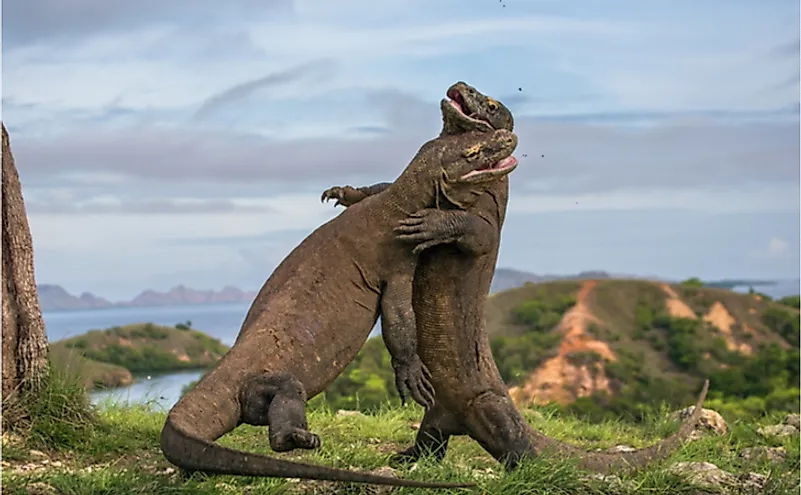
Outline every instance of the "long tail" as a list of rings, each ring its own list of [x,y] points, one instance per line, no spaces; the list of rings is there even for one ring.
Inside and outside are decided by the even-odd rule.
[[[628,452],[614,453],[603,453],[587,452],[549,437],[532,429],[528,430],[528,435],[537,452],[544,451],[550,451],[558,455],[565,455],[578,459],[578,464],[581,468],[605,474],[625,472],[630,472],[644,467],[652,462],[664,459],[674,452],[687,438],[693,432],[702,412],[702,406],[707,394],[710,382],[706,379],[692,414],[683,422],[678,431],[658,444]]]
[[[339,481],[425,488],[463,488],[474,487],[476,483],[457,483],[427,482],[393,478],[362,472],[357,472],[278,459],[259,454],[238,451],[192,436],[179,428],[168,418],[161,434],[161,448],[166,458],[172,463],[181,468],[209,473],[248,476],[296,478],[329,481]]]

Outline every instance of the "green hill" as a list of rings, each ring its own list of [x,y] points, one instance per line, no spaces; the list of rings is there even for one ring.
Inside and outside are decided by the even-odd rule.
[[[693,402],[692,396],[706,376],[711,380],[709,403],[729,417],[760,415],[767,411],[799,411],[799,316],[797,296],[774,302],[759,294],[742,294],[723,289],[705,287],[700,283],[671,284],[642,280],[607,279],[594,281],[559,281],[526,285],[489,296],[485,317],[495,360],[517,404],[548,404],[599,420],[624,417],[636,419],[664,403],[674,406]],[[332,407],[374,409],[387,400],[397,403],[388,355],[379,337],[370,339],[357,357],[327,390],[325,399]]]
[[[691,401],[691,394],[706,376],[712,380],[711,399],[725,400],[730,413],[760,412],[766,409],[798,410],[799,315],[790,297],[785,305],[755,294],[741,294],[722,289],[704,287],[694,283],[670,284],[639,280],[613,280],[557,282],[525,286],[492,296],[488,302],[486,318],[496,360],[518,403],[556,403],[576,411],[598,416],[638,411],[650,404],[665,402],[676,404]]]
[[[156,373],[210,367],[227,352],[228,347],[215,339],[182,323],[171,328],[146,322],[101,330],[93,330],[83,335],[55,342],[50,345],[51,358],[56,365],[78,374],[89,388],[99,385],[109,387],[131,384],[133,374]]]

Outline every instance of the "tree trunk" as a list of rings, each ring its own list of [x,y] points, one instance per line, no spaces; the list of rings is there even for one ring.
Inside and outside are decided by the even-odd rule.
[[[7,406],[13,404],[19,392],[34,391],[38,388],[47,369],[47,342],[34,275],[33,248],[19,177],[10,146],[9,138],[5,125],[1,122],[2,128],[2,258],[0,276],[2,283],[2,380],[3,408],[8,413]],[[4,413],[3,424],[11,423],[15,420]]]

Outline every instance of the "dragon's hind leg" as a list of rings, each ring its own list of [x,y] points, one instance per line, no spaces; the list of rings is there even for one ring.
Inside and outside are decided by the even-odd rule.
[[[464,412],[465,422],[467,426],[469,436],[475,440],[489,453],[509,470],[516,468],[522,458],[534,452],[534,448],[527,435],[527,425],[509,396],[487,391],[475,398]]]
[[[414,445],[393,455],[390,460],[390,464],[395,466],[414,462],[421,457],[432,455],[434,460],[439,461],[443,459],[446,453],[450,436],[457,435],[462,435],[466,433],[462,425],[455,416],[437,402],[433,407],[426,412],[421,423]]]
[[[289,373],[265,373],[252,376],[244,384],[240,396],[243,423],[259,426],[269,425],[269,439],[272,450],[276,452],[284,452],[296,449],[316,449],[322,445],[319,436],[309,431],[305,411],[306,395],[303,385],[299,380]]]

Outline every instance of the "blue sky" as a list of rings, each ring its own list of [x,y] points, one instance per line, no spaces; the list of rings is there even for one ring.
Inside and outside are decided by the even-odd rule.
[[[38,282],[61,284],[72,292],[91,291],[114,299],[131,297],[144,288],[166,289],[181,282],[199,288],[219,288],[228,283],[255,290],[301,238],[340,211],[318,201],[321,190],[335,184],[366,184],[394,179],[423,142],[437,135],[441,124],[438,103],[449,85],[462,79],[505,103],[514,111],[520,144],[499,265],[542,273],[571,273],[591,269],[669,277],[799,277],[799,5],[796,0],[652,1],[446,0],[233,1],[7,0],[3,1],[3,115],[22,180],[34,241]]]

